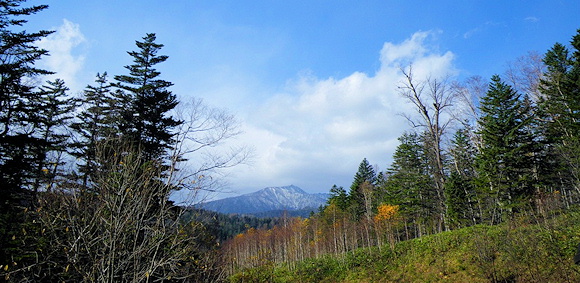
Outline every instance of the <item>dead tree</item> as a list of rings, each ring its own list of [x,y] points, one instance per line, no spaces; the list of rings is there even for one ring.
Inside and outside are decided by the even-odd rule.
[[[439,221],[440,225],[439,230],[445,229],[445,218],[446,212],[444,196],[444,186],[446,177],[444,163],[444,155],[442,147],[442,140],[448,127],[453,120],[453,115],[449,112],[453,104],[455,98],[455,94],[452,90],[446,78],[441,79],[433,78],[427,78],[423,80],[419,80],[413,77],[412,66],[407,69],[401,69],[404,79],[399,88],[399,92],[409,103],[413,104],[418,116],[412,115],[405,113],[403,114],[414,128],[420,128],[426,133],[426,139],[425,144],[429,154],[433,167],[433,177],[436,189],[437,201],[440,217]]]

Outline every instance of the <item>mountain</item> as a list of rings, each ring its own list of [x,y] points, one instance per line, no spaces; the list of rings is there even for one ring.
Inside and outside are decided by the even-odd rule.
[[[330,194],[323,193],[313,194],[307,193],[298,187],[293,185],[280,187],[268,187],[253,193],[207,202],[201,205],[201,208],[222,213],[231,214],[258,215],[262,217],[267,216],[280,216],[283,211],[288,211],[290,215],[297,215],[293,211],[301,211],[300,215],[308,214],[311,211],[317,211],[320,206],[325,204]]]

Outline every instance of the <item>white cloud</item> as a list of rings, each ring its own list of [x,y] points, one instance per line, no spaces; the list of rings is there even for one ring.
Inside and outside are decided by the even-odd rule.
[[[411,60],[422,57],[429,50],[424,46],[425,40],[432,32],[416,32],[412,37],[406,40],[399,44],[394,44],[390,42],[387,42],[383,45],[383,49],[381,51],[381,62],[384,67],[388,67],[394,63],[398,63],[402,60]]]
[[[539,18],[538,18],[534,16],[529,16],[525,18],[524,21],[526,22],[535,23],[539,21]]]
[[[76,48],[87,41],[80,30],[79,25],[64,19],[62,25],[55,29],[57,31],[37,42],[38,47],[48,50],[50,55],[46,57],[40,62],[43,67],[51,71],[56,72],[56,74],[50,76],[46,79],[53,79],[58,78],[63,79],[69,88],[74,91],[78,91],[82,86],[77,80],[77,75],[84,65],[85,56],[81,54],[75,54]]]
[[[500,25],[500,23],[489,21],[479,25],[479,26],[468,31],[463,34],[464,39],[468,39],[472,37],[477,34],[484,32],[490,29],[491,28],[496,27]]]
[[[366,157],[372,163],[384,168],[390,165],[392,154],[398,144],[397,138],[410,127],[400,113],[411,111],[411,107],[398,93],[397,87],[402,81],[400,68],[412,63],[414,76],[418,79],[426,76],[439,77],[454,73],[453,62],[454,55],[450,52],[441,54],[426,42],[435,32],[418,32],[401,43],[385,43],[380,53],[381,68],[373,75],[357,72],[343,78],[329,78],[321,79],[307,74],[290,83],[287,91],[272,97],[246,118],[246,132],[241,140],[255,146],[257,155],[253,166],[245,168],[236,168],[231,181],[233,187],[241,189],[240,193],[268,186],[295,184],[309,191],[327,192],[334,183],[348,187],[361,160]]]

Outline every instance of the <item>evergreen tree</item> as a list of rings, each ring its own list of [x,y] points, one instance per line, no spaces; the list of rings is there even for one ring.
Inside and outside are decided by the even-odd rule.
[[[40,123],[37,119],[44,107],[41,103],[41,93],[34,83],[38,76],[50,74],[48,71],[35,67],[35,63],[49,52],[37,47],[35,42],[49,35],[50,31],[27,32],[21,28],[28,22],[23,18],[32,15],[46,9],[48,5],[39,5],[28,7],[22,7],[24,0],[0,0],[0,191],[0,258],[0,262],[22,262],[27,255],[24,250],[30,248],[22,244],[25,240],[16,237],[24,228],[23,223],[25,219],[24,208],[32,206],[35,195],[32,189],[35,183],[34,179],[38,177],[39,151],[44,145],[42,139],[38,134]]]
[[[476,200],[476,196],[474,188],[475,168],[474,163],[476,152],[475,148],[467,135],[469,129],[460,129],[455,133],[450,150],[449,150],[451,158],[450,167],[449,171],[451,172],[448,181],[445,185],[445,196],[447,211],[447,216],[449,224],[453,227],[460,227],[470,224],[475,224],[477,216],[475,206]]]
[[[575,69],[580,69],[580,63],[574,61],[574,56],[570,56],[569,51],[564,45],[557,43],[545,54],[544,61],[547,67],[547,72],[541,82],[540,88],[543,95],[540,104],[545,112],[551,120],[549,124],[550,128],[550,136],[557,139],[567,138],[578,136],[580,132],[580,126],[577,125],[580,120],[580,93],[578,83],[580,71],[575,71]],[[580,48],[580,33],[578,36],[578,48]]]
[[[471,224],[475,223],[474,219],[473,204],[470,200],[470,195],[473,190],[473,183],[461,176],[456,171],[452,171],[445,185],[445,196],[447,211],[447,221],[451,229],[452,228],[459,228],[464,227],[470,224],[470,220],[474,220]]]
[[[546,168],[551,169],[546,175],[553,176],[551,184],[561,184],[558,189],[562,191],[566,201],[575,202],[570,196],[572,192],[571,188],[577,187],[580,183],[580,53],[580,28],[571,41],[571,50],[557,42],[545,55],[543,61],[547,65],[547,70],[540,82],[541,99],[538,103],[543,125],[542,133],[545,138],[547,152],[545,161],[550,162]]]
[[[123,103],[119,100],[120,96],[112,90],[112,85],[108,82],[107,73],[97,74],[95,81],[96,86],[88,85],[85,89],[81,101],[83,109],[77,116],[78,121],[72,124],[72,128],[79,134],[78,140],[74,145],[75,150],[72,154],[82,162],[78,166],[81,174],[80,178],[85,188],[87,187],[91,177],[98,169],[99,165],[96,159],[96,149],[98,144],[108,139],[116,138],[119,134],[119,124],[121,120],[121,111]]]
[[[42,31],[30,33],[25,31],[16,32],[11,29],[22,26],[28,21],[21,18],[44,10],[48,6],[42,5],[27,7],[20,7],[23,0],[0,1],[0,175],[0,186],[4,191],[1,198],[0,204],[3,208],[16,198],[21,198],[27,191],[22,191],[23,187],[35,174],[36,167],[35,165],[36,157],[33,151],[40,141],[33,134],[37,125],[35,114],[43,108],[38,103],[40,94],[34,85],[29,83],[37,76],[51,73],[35,67],[34,63],[49,52],[35,46],[34,42],[50,34],[50,31]]]
[[[348,195],[346,191],[342,186],[338,187],[337,185],[333,185],[331,189],[330,190],[330,196],[327,203],[330,204],[335,203],[339,209],[343,210],[343,211],[347,209],[348,205]]]
[[[351,192],[356,191],[361,184],[365,182],[365,181],[371,183],[369,184],[374,184],[376,180],[376,174],[373,167],[371,166],[366,158],[364,158],[359,165],[358,170],[354,177],[353,183],[351,185],[350,190]]]
[[[470,130],[465,128],[457,130],[451,142],[451,147],[449,150],[449,154],[451,158],[450,162],[449,171],[454,171],[460,175],[467,178],[473,178],[475,175],[475,168],[474,161],[477,151],[473,143],[470,139],[468,134]]]
[[[46,85],[40,88],[40,95],[37,99],[36,103],[43,106],[34,116],[37,129],[35,135],[39,142],[34,149],[36,160],[35,160],[37,176],[35,180],[33,188],[35,192],[39,189],[40,185],[44,183],[45,187],[44,189],[50,191],[59,171],[59,166],[63,164],[63,156],[68,150],[70,143],[70,133],[69,129],[76,107],[76,100],[69,97],[67,93],[69,89],[61,79],[57,79],[53,81],[48,81]]]
[[[365,201],[362,189],[364,183],[368,183],[369,186],[374,186],[376,182],[376,174],[372,166],[371,166],[366,158],[364,158],[359,165],[358,171],[355,174],[353,182],[350,187],[349,196],[349,206],[351,207],[353,215],[358,219],[365,211]]]
[[[123,113],[123,123],[120,130],[125,137],[134,142],[141,148],[145,160],[159,159],[164,155],[166,150],[172,147],[174,133],[171,130],[182,123],[170,116],[169,112],[177,106],[178,102],[175,95],[167,89],[174,84],[159,78],[160,73],[153,67],[167,60],[168,56],[156,54],[164,46],[155,42],[157,36],[153,33],[149,33],[140,41],[135,41],[139,50],[127,52],[133,59],[134,64],[124,67],[129,71],[129,75],[121,75],[115,76],[116,84],[125,94],[124,100],[129,103]]]
[[[497,76],[493,76],[486,96],[482,98],[480,108],[482,115],[479,121],[481,139],[483,143],[480,153],[477,158],[478,182],[480,191],[487,194],[490,198],[492,208],[498,208],[504,212],[511,213],[526,203],[525,202],[534,192],[533,179],[535,141],[533,136],[527,129],[532,121],[531,110],[518,93],[505,83]],[[490,219],[496,222],[498,215],[492,214]]]
[[[419,135],[415,133],[405,133],[399,139],[400,143],[393,156],[393,162],[386,172],[386,179],[381,189],[381,197],[380,201],[392,205],[398,205],[401,209],[401,213],[411,222],[417,223],[417,235],[419,236],[427,231],[424,224],[431,219],[436,213],[436,194],[433,179],[430,177],[428,160],[427,160],[424,146]]]

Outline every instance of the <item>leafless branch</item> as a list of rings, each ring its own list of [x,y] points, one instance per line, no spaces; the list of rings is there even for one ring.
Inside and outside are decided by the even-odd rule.
[[[197,190],[215,191],[220,189],[223,178],[223,170],[245,163],[251,158],[253,152],[248,146],[230,146],[226,144],[241,133],[239,123],[234,116],[221,109],[208,107],[199,99],[192,99],[190,103],[184,104],[177,112],[177,117],[184,122],[177,130],[175,147],[171,155],[171,169],[167,182],[179,188],[188,189],[194,194]]]

